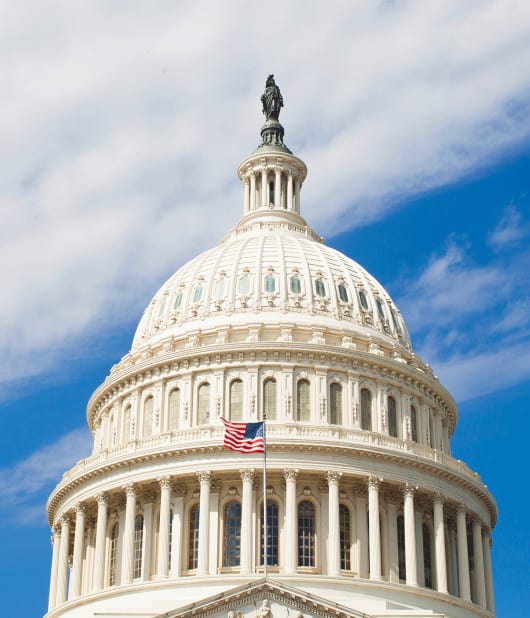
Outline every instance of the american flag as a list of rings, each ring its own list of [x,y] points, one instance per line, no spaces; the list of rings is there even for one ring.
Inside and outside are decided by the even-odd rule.
[[[224,447],[231,450],[243,453],[261,453],[265,452],[264,434],[264,422],[252,422],[246,423],[232,422],[222,418],[221,419],[225,426],[224,439]]]

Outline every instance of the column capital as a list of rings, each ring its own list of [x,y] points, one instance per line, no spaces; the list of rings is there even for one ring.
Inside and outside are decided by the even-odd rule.
[[[86,505],[82,503],[78,503],[75,507],[76,516],[85,515],[87,510],[87,509]]]
[[[408,496],[413,498],[417,491],[418,491],[419,487],[411,485],[407,482],[403,488],[403,493],[404,497]]]
[[[171,489],[171,479],[169,476],[165,476],[157,479],[158,482],[162,491],[164,489]]]
[[[126,495],[129,496],[136,496],[137,493],[137,489],[135,484],[133,483],[129,483],[123,487],[123,491],[124,490]]]
[[[461,503],[458,503],[456,506],[456,510],[457,514],[463,513],[465,517],[467,515],[469,511],[465,504]]]
[[[339,483],[340,477],[341,479],[343,473],[342,472],[334,471],[328,471],[327,473],[327,477],[328,485],[337,484]]]
[[[298,476],[299,470],[297,469],[284,469],[284,477],[286,481],[296,481]]]
[[[54,537],[60,537],[61,533],[61,527],[58,523],[54,525],[53,525],[51,529]]]
[[[99,506],[100,505],[108,505],[109,499],[107,494],[103,493],[100,493],[96,495],[96,500]]]
[[[442,505],[443,506],[446,501],[446,499],[444,495],[442,493],[438,492],[434,495],[433,499],[433,503],[437,503]]]
[[[368,479],[368,485],[369,489],[378,489],[383,480],[383,478],[378,477],[371,475]]]
[[[210,486],[212,476],[212,472],[210,471],[201,471],[196,473],[199,480],[199,482],[201,486],[205,485]]]
[[[66,526],[70,526],[71,524],[71,519],[69,515],[67,514],[63,514],[60,519],[61,527]]]
[[[253,481],[255,473],[255,469],[251,468],[249,469],[243,469],[239,470],[242,481]]]

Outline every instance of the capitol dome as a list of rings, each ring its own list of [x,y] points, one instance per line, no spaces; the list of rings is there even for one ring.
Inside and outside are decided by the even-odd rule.
[[[130,351],[115,365],[87,403],[87,420],[94,439],[93,453],[66,472],[48,500],[47,513],[54,534],[48,618],[75,618],[129,616],[156,618],[203,616],[298,616],[478,618],[494,616],[490,542],[497,515],[496,503],[476,472],[451,456],[450,442],[457,422],[456,403],[428,366],[414,352],[401,314],[382,285],[354,261],[325,244],[301,216],[301,189],[307,173],[306,165],[285,146],[278,114],[284,101],[271,75],[262,99],[266,116],[261,145],[239,165],[238,175],[243,185],[243,218],[218,246],[205,252],[178,269],[156,293],[139,322]],[[259,453],[237,454],[223,447],[223,420],[265,429],[266,458]]]

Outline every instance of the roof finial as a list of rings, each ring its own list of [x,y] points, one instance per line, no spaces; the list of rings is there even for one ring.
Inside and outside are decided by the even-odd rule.
[[[275,84],[274,75],[270,74],[267,79],[264,93],[261,97],[262,107],[262,111],[266,118],[266,121],[261,130],[262,141],[257,150],[265,147],[280,150],[284,152],[292,153],[283,143],[284,129],[278,120],[280,111],[284,104],[279,87]]]

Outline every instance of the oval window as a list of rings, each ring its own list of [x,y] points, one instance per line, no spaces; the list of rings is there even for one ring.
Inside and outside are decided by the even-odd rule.
[[[321,297],[325,297],[326,295],[326,291],[324,281],[321,279],[317,279],[315,282],[315,290],[317,295]]]
[[[243,295],[247,295],[249,293],[250,287],[250,281],[249,277],[245,276],[242,276],[239,281],[238,290],[239,294]]]
[[[364,290],[360,290],[359,293],[360,303],[363,309],[368,310],[369,310],[369,306],[368,301],[366,294]]]
[[[341,284],[338,285],[338,289],[340,300],[346,303],[347,303],[349,302],[349,298],[347,289],[345,285],[341,283]]]
[[[202,285],[198,285],[195,289],[194,291],[193,298],[193,303],[197,303],[201,300],[203,289]]]
[[[271,275],[268,275],[265,279],[265,290],[267,293],[271,293],[275,292],[275,283],[276,285],[275,277]]]
[[[295,294],[300,294],[301,292],[301,284],[300,280],[297,276],[293,276],[290,280],[290,284],[291,292]]]

